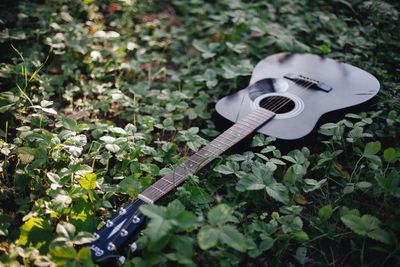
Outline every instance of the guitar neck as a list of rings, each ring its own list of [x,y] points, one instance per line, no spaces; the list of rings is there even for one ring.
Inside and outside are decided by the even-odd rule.
[[[262,108],[259,108],[254,110],[245,117],[241,119],[228,129],[208,144],[192,155],[184,162],[176,167],[175,170],[167,174],[149,187],[138,196],[138,198],[148,203],[153,203],[179,185],[191,175],[227,150],[250,134],[262,125],[274,117],[275,113]]]

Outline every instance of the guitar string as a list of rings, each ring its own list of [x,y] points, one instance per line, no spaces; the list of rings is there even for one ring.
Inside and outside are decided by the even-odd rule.
[[[280,99],[282,100],[279,100],[270,107],[267,108],[267,105],[261,107],[269,110],[273,112],[275,112],[279,110],[281,108],[292,101],[290,98],[284,96]],[[315,84],[311,81],[307,81],[303,84],[300,85],[304,87],[303,90],[306,90],[310,88],[310,87]],[[300,91],[300,93],[296,95],[299,97],[302,96],[306,94],[306,91]],[[276,110],[273,110],[274,109]]]
[[[153,191],[152,193],[150,190],[150,193],[148,197],[152,199],[155,197],[161,197],[166,194],[172,189],[176,187],[174,186],[166,183],[164,184],[158,185],[157,187],[153,184],[151,187]],[[274,97],[281,98],[277,101],[272,102],[270,107],[267,106],[271,103],[272,100],[261,106],[261,107],[271,111],[273,112],[278,110],[284,106],[292,101],[290,98],[286,97],[276,96],[271,97],[274,98]],[[189,167],[185,164],[182,164],[183,168],[186,169],[190,169],[189,173],[186,174],[186,173],[176,179],[178,182],[178,184],[185,180],[188,175],[192,172],[195,171]],[[303,87],[303,90],[307,89],[313,85],[314,83],[310,81],[306,81],[299,84]],[[296,96],[300,96],[303,91],[299,91],[301,92]],[[221,153],[225,151],[221,149],[221,152]],[[298,90],[300,89],[295,88]],[[251,125],[250,123],[247,124]]]
[[[275,112],[284,106],[288,103],[293,101],[289,98],[284,97],[274,104],[273,102],[271,107],[268,107],[269,100],[266,105],[261,106],[261,107],[271,111],[274,112],[275,107],[276,108]],[[138,209],[121,228],[122,229],[118,231],[117,235],[113,238],[111,242],[114,242],[119,234],[120,234],[122,230],[126,230],[133,222],[133,218],[138,215],[140,211]],[[307,89],[311,87],[314,83],[309,81],[307,81],[303,84],[300,85],[304,87],[303,89]],[[135,206],[132,204],[136,201],[134,201],[126,206],[129,208],[125,208],[126,212],[132,207]],[[169,188],[167,187],[163,187],[163,188],[159,190],[163,192],[162,196],[167,193],[170,191],[164,192],[164,190]],[[113,218],[112,222],[114,222],[121,216],[118,212],[117,217]],[[193,169],[189,168],[187,168],[191,170],[189,171],[194,171]],[[178,184],[183,181],[178,180]],[[300,94],[296,95],[299,96],[304,94]],[[309,82],[309,84],[306,88],[305,84],[306,86]],[[275,97],[279,97],[281,96],[277,96]],[[183,178],[184,182],[185,178]],[[187,167],[186,164],[185,167]]]
[[[278,96],[274,96],[271,98],[280,98],[277,102],[273,102],[271,107],[267,107],[270,102],[262,106],[261,107],[271,111],[273,112],[278,110],[284,106],[292,101],[290,98]],[[154,184],[152,185],[153,191],[156,190],[154,191],[160,192],[162,196],[169,192],[169,190],[173,189],[175,186],[169,186],[171,185],[165,183],[164,187],[161,183],[161,187],[155,187]],[[304,87],[302,90],[307,89],[313,85],[313,82],[307,81],[303,82],[305,83],[300,84],[300,86]],[[182,178],[177,177],[178,184],[186,179],[184,177],[189,176],[189,172],[188,174],[184,174]],[[194,169],[192,169],[185,164],[182,164],[184,169],[189,169],[190,171],[194,171]],[[149,196],[153,198],[161,195],[158,193],[154,193],[154,194]],[[301,94],[300,93],[296,96],[300,96]],[[222,149],[221,153],[224,152]],[[195,160],[196,164],[200,164],[196,162]]]
[[[286,98],[288,98],[283,96],[277,95],[273,95],[275,96],[271,96],[270,99],[267,100],[267,102],[265,102],[263,106],[260,107],[268,109],[267,108],[268,104],[272,103],[273,104],[279,104],[279,100],[278,102],[273,102],[273,100],[277,98],[281,100]],[[314,83],[310,81],[304,81],[304,83],[303,84],[299,83],[297,84],[301,84],[299,85],[306,88],[302,88],[304,89],[307,89]],[[311,85],[308,87],[305,86],[308,84]],[[300,95],[301,94],[297,95],[300,96]],[[298,90],[297,87],[296,89]],[[300,93],[302,92],[301,90]],[[270,108],[269,110],[271,110]]]
[[[140,211],[137,209],[133,215],[122,225],[121,229],[118,230],[118,231],[111,240],[110,242],[114,244],[115,241],[120,234],[122,230],[126,230],[133,222],[133,218],[134,220],[135,216],[139,215]],[[127,237],[128,237],[128,235],[124,236]],[[137,222],[138,223],[141,221]]]

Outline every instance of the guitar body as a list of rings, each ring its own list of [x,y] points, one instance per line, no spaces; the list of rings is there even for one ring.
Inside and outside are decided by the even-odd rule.
[[[94,260],[104,266],[109,266],[117,262],[122,264],[126,258],[118,255],[122,247],[128,247],[133,254],[138,247],[133,236],[139,231],[144,223],[144,216],[140,210],[140,206],[153,203],[178,186],[188,177],[255,131],[284,140],[290,140],[299,139],[311,132],[322,115],[366,102],[376,95],[379,90],[379,83],[375,77],[359,68],[330,59],[308,54],[286,54],[282,53],[270,56],[258,63],[254,70],[248,87],[222,99],[216,104],[216,109],[219,114],[235,124],[176,167],[174,171],[160,178],[140,194],[136,200],[124,207],[120,208],[118,212],[106,221],[101,228],[94,234],[95,239],[89,246]]]
[[[234,122],[248,115],[255,107],[260,98],[275,94],[294,98],[298,107],[282,114],[278,114],[275,118],[259,128],[258,132],[284,140],[293,140],[302,138],[312,131],[321,116],[327,113],[358,105],[371,99],[378,93],[380,85],[377,79],[366,71],[348,64],[338,62],[334,60],[310,54],[292,54],[280,53],[268,57],[257,64],[254,70],[248,87],[232,95],[227,96],[218,101],[216,105],[216,111],[223,117]],[[331,88],[329,92],[297,84],[291,80],[283,77],[289,73],[304,76],[324,83]],[[270,86],[264,86],[262,81],[269,78],[278,79],[287,84],[281,87],[287,87],[285,91],[281,92]]]

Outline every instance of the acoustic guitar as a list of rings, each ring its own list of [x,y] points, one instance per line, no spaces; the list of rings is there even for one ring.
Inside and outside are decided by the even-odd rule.
[[[255,131],[284,140],[294,140],[304,137],[312,131],[321,116],[326,113],[336,111],[364,103],[372,98],[378,93],[380,86],[378,80],[372,75],[357,67],[330,59],[310,54],[292,54],[280,53],[268,57],[259,62],[254,69],[248,87],[219,100],[216,106],[216,111],[221,115],[235,124],[197,152],[189,157],[172,172],[161,178],[141,193],[136,200],[126,206],[119,209],[118,213],[105,222],[103,227],[94,234],[96,240],[89,245],[95,261],[101,264],[111,260],[118,260],[121,264],[125,258],[116,256],[119,249],[139,231],[144,222],[144,216],[139,209],[141,205],[154,203],[166,194],[184,182],[186,178],[210,162],[247,136]],[[133,252],[138,248],[134,241],[129,244],[129,249]]]

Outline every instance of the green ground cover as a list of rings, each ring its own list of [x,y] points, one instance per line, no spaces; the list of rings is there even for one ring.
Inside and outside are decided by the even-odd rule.
[[[287,153],[280,151],[271,138],[255,134],[247,151],[225,156],[194,176],[155,206],[148,206],[143,210],[149,219],[143,234],[138,241],[139,251],[135,258],[129,256],[125,266],[195,266],[400,266],[400,169],[400,98],[399,93],[400,67],[399,1],[332,0],[212,1],[193,0],[147,1],[42,0],[38,1],[1,1],[0,6],[0,213],[0,266],[92,266],[89,250],[79,245],[87,241],[100,223],[179,162],[218,134],[213,117],[214,105],[219,98],[246,86],[254,66],[260,59],[277,52],[309,52],[323,55],[361,67],[377,76],[381,83],[381,91],[376,102],[369,111],[348,115],[342,120],[322,125],[312,147],[300,147]]]

